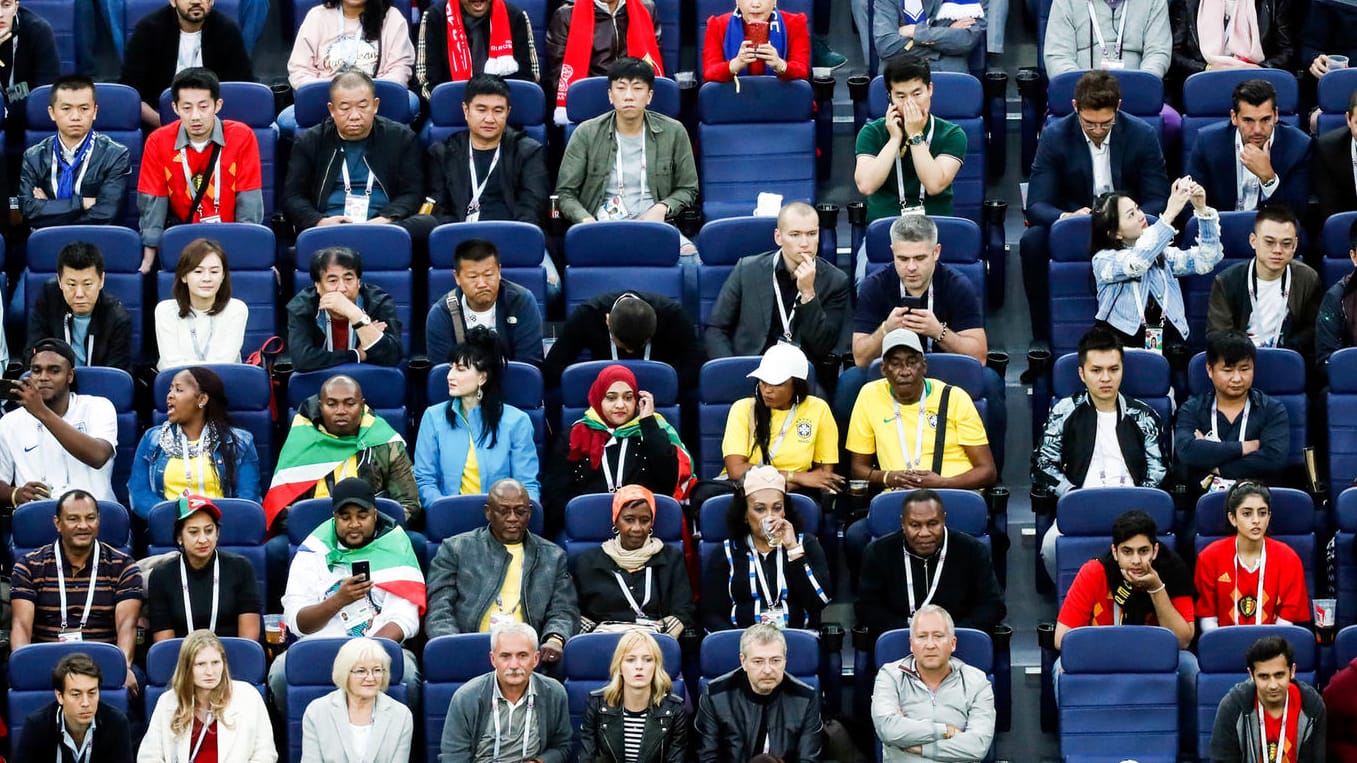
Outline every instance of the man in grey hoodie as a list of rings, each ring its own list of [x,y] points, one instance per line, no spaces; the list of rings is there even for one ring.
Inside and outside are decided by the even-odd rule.
[[[1253,642],[1246,654],[1250,679],[1235,685],[1219,704],[1210,743],[1210,758],[1217,763],[1283,759],[1303,763],[1324,761],[1326,752],[1326,710],[1320,694],[1313,688],[1295,680],[1294,652],[1289,642],[1281,636],[1268,636]]]

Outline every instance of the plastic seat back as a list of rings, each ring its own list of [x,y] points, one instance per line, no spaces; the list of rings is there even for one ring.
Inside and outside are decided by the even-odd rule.
[[[1306,395],[1305,363],[1301,355],[1293,350],[1282,348],[1258,348],[1257,353],[1254,381],[1256,388],[1283,403],[1287,409],[1290,431],[1290,438],[1287,463],[1293,465],[1304,465],[1304,450],[1308,444],[1308,403]],[[1206,373],[1206,353],[1198,353],[1189,361],[1188,378],[1191,395],[1201,395],[1213,389]]]
[[[1357,348],[1343,348],[1332,355],[1329,364],[1329,385],[1327,399],[1328,466],[1331,484],[1337,486],[1350,485],[1357,477]]]
[[[297,128],[300,131],[322,123],[329,117],[328,108],[330,82],[313,82],[296,89],[294,103]],[[376,96],[379,100],[378,115],[406,125],[411,123],[416,115],[410,111],[409,92],[404,86],[388,80],[379,79],[374,81]]]
[[[1159,545],[1172,547],[1174,512],[1173,500],[1169,494],[1156,488],[1128,487],[1090,488],[1071,491],[1060,498],[1057,505],[1057,523],[1062,534],[1056,541],[1057,592],[1061,602],[1084,563],[1110,550],[1112,524],[1123,512],[1134,509],[1147,512],[1155,521]]]
[[[1052,354],[1059,356],[1076,351],[1079,338],[1093,326],[1098,309],[1095,283],[1092,271],[1090,248],[1090,217],[1078,216],[1058,221],[1051,226],[1049,240],[1050,333]]]
[[[956,489],[938,489],[938,493],[945,508],[947,528],[977,538],[988,548],[991,541],[988,532],[988,510],[984,498],[975,491]],[[894,532],[901,530],[904,501],[910,494],[906,491],[891,491],[881,493],[874,497],[869,505],[868,522],[870,538],[874,540]]]
[[[672,366],[657,361],[637,360],[575,362],[562,373],[561,385],[562,407],[559,431],[565,432],[572,424],[583,416],[588,408],[588,390],[602,369],[610,365],[619,364],[629,368],[635,375],[640,389],[651,392],[654,397],[655,411],[677,430],[679,421],[679,392],[677,375]]]
[[[1238,683],[1249,679],[1246,654],[1250,646],[1264,636],[1282,636],[1290,643],[1295,653],[1296,680],[1315,686],[1316,679],[1317,657],[1314,637],[1307,629],[1292,625],[1239,625],[1220,628],[1201,635],[1197,649],[1200,672],[1197,677],[1197,702],[1195,710],[1198,721],[1197,747],[1203,760],[1209,759],[1210,738],[1217,710],[1222,699]]]
[[[1060,748],[1065,760],[1107,760],[1108,751],[1135,750],[1137,761],[1176,761],[1178,746],[1177,639],[1171,631],[1160,627],[1123,625],[1116,627],[1084,627],[1067,632],[1062,643],[1062,673],[1056,677],[1060,684]]]
[[[1316,591],[1315,570],[1318,562],[1315,532],[1315,506],[1309,495],[1293,488],[1271,487],[1271,518],[1267,535],[1271,538],[1287,545],[1298,555],[1303,566],[1307,591]],[[1196,526],[1195,548],[1198,553],[1217,539],[1234,537],[1235,531],[1228,520],[1226,506],[1226,491],[1203,494],[1197,501],[1194,515]]]
[[[702,184],[703,212],[707,221],[753,214],[759,193],[779,193],[784,203],[796,200],[810,202],[816,197],[816,144],[813,94],[808,81],[784,81],[772,76],[741,77],[738,91],[734,83],[707,82],[699,92],[700,121],[697,138],[702,148],[699,164]]]
[[[426,558],[432,561],[443,541],[454,536],[480,528],[488,524],[485,514],[487,495],[458,495],[439,498],[425,508]],[[533,501],[528,527],[532,533],[541,536],[544,529],[544,514],[539,502]]]
[[[984,672],[993,685],[995,679],[994,647],[989,635],[983,631],[971,628],[955,627],[956,646],[953,656],[965,663]],[[889,630],[878,637],[874,651],[874,663],[877,671],[889,663],[911,655],[910,628]],[[985,761],[993,761],[995,754],[993,742]],[[878,762],[882,760],[881,744],[878,738],[876,745]]]
[[[489,633],[465,633],[437,637],[429,640],[423,651],[423,720],[426,760],[435,762],[439,757],[441,738],[451,697],[469,681],[494,669],[490,661],[491,643]]]
[[[698,471],[703,477],[713,477],[720,474],[724,468],[723,440],[730,408],[737,400],[753,396],[757,382],[747,377],[759,364],[760,357],[731,357],[708,361],[702,367],[699,378],[699,411],[698,415],[700,464]]]
[[[608,81],[606,75],[580,79],[570,86],[567,102],[567,123],[564,128],[564,135],[567,142],[578,124],[614,110],[608,98]],[[646,110],[677,119],[680,114],[679,88],[675,80],[670,77],[657,77],[654,82],[652,99]]]
[[[133,88],[126,85],[100,82],[95,84],[99,110],[93,128],[128,149],[130,168],[121,219],[123,224],[135,230],[138,226],[137,187],[143,148],[143,134],[141,128],[141,101],[139,93]],[[56,133],[56,127],[47,112],[50,95],[50,84],[32,90],[25,104],[27,126],[24,138],[24,146],[30,146]]]
[[[1297,112],[1299,100],[1299,90],[1296,78],[1290,71],[1279,69],[1226,69],[1199,72],[1188,76],[1183,85],[1182,146],[1182,166],[1188,168],[1199,130],[1207,126],[1228,120],[1232,104],[1233,89],[1242,81],[1263,78],[1273,85],[1277,93],[1277,106],[1280,121],[1297,127]]]
[[[987,283],[986,264],[982,257],[983,241],[980,227],[972,220],[960,217],[935,216],[931,218],[937,226],[939,243],[941,247],[940,261],[950,269],[967,277],[979,298],[983,314],[986,306],[985,298]],[[866,240],[867,270],[869,274],[887,267],[893,267],[893,253],[890,241],[890,228],[896,217],[874,220],[868,227]]]
[[[287,516],[289,547],[289,553],[294,554],[307,537],[325,522],[333,518],[333,505],[331,497],[301,499],[289,507]],[[406,528],[406,520],[403,508],[400,504],[390,498],[378,497],[376,503],[376,508],[395,522],[398,527]]]
[[[1346,125],[1346,116],[1348,101],[1352,92],[1357,89],[1357,70],[1349,69],[1331,70],[1318,80],[1317,95],[1320,112],[1318,119],[1318,135]]]
[[[1172,419],[1173,403],[1170,397],[1171,385],[1171,371],[1168,362],[1162,354],[1142,349],[1131,348],[1124,350],[1123,372],[1120,393],[1124,397],[1141,401],[1150,407],[1157,416],[1159,424],[1161,455],[1168,458],[1172,441]],[[1053,401],[1074,396],[1088,389],[1079,377],[1078,353],[1069,353],[1058,358],[1054,364],[1053,379]]]
[[[56,507],[56,500],[29,501],[12,512],[10,545],[14,560],[19,560],[43,546],[56,542],[59,536],[53,523]],[[131,541],[129,515],[122,505],[109,501],[98,501],[97,505],[100,523],[98,540],[129,554]]]
[[[432,231],[429,241],[430,270],[428,274],[428,303],[430,307],[442,301],[455,284],[454,270],[455,266],[454,254],[459,243],[473,239],[483,239],[493,242],[498,250],[501,268],[501,277],[530,291],[536,299],[540,315],[546,315],[546,272],[542,265],[542,258],[545,251],[545,238],[541,228],[532,224],[515,221],[485,221],[472,223],[465,222],[440,225]],[[444,362],[447,358],[436,358],[433,362]]]
[[[739,641],[744,631],[736,629],[710,633],[703,639],[700,649],[700,675],[698,693],[704,690],[710,681],[740,667]],[[820,647],[818,634],[809,630],[787,629],[784,633],[787,643],[786,673],[818,690],[820,686],[819,672],[820,664]]]
[[[567,694],[571,728],[577,745],[589,696],[592,691],[605,687],[611,680],[610,669],[612,658],[622,633],[589,633],[575,636],[567,642],[563,659],[564,679],[563,684]],[[673,681],[672,693],[681,698],[685,696],[680,647],[677,640],[667,634],[654,634],[661,650],[663,666]]]
[[[547,431],[544,398],[544,384],[540,369],[530,364],[510,360],[506,367],[502,379],[504,402],[517,408],[527,414],[533,425],[534,433],[534,442],[537,448],[539,464],[546,464],[545,452]],[[432,406],[448,401],[447,378],[450,367],[448,363],[441,363],[431,369],[427,383],[427,405]]]
[[[1151,125],[1159,136],[1163,151],[1164,131],[1162,112],[1164,104],[1164,87],[1162,79],[1150,72],[1130,69],[1108,70],[1118,80],[1121,90],[1121,111],[1136,117]],[[1047,93],[1049,118],[1058,118],[1073,113],[1074,86],[1087,71],[1073,71],[1050,77]]]
[[[338,650],[350,639],[317,637],[298,641],[289,647],[285,668],[287,687],[286,715],[284,719],[290,762],[300,762],[303,730],[302,723],[304,712],[311,702],[335,690],[331,673]],[[386,693],[404,705],[408,699],[404,684],[404,659],[401,647],[392,640],[378,639],[390,657],[389,686]]]
[[[171,683],[184,639],[175,638],[151,644],[146,657],[146,680],[144,703],[145,718],[150,718],[161,695],[173,689]],[[267,701],[266,675],[267,671],[264,649],[259,642],[237,637],[220,637],[232,679],[252,684],[260,694]]]
[[[1350,487],[1342,492],[1337,499],[1337,530],[1335,537],[1336,597],[1337,623],[1339,627],[1350,626],[1357,621],[1357,488]]]
[[[581,304],[596,295],[632,288],[643,283],[647,292],[661,294],[682,303],[684,299],[683,276],[679,266],[679,231],[672,226],[659,222],[626,220],[601,222],[569,227],[565,237],[566,272],[563,277],[567,315]]]
[[[212,500],[222,512],[218,549],[245,557],[253,565],[261,603],[265,600],[264,593],[268,591],[264,546],[266,532],[264,511],[260,504],[245,499],[233,498],[217,498]],[[149,534],[148,554],[152,555],[177,551],[179,546],[173,532],[178,510],[178,501],[166,501],[153,506],[148,518]],[[232,661],[233,676],[236,671]]]
[[[332,246],[350,247],[359,253],[363,264],[362,281],[378,286],[387,292],[395,302],[397,319],[401,324],[401,337],[406,357],[411,353],[411,327],[414,314],[424,318],[424,306],[415,294],[411,269],[412,245],[409,233],[396,225],[366,224],[351,224],[342,226],[316,227],[304,231],[297,236],[294,282],[295,292],[314,285],[309,272],[311,256],[317,251]]]
[[[26,0],[24,7],[38,14],[53,30],[61,74],[75,73],[76,69],[75,14],[70,0]],[[45,113],[48,100],[44,97],[41,101]],[[17,722],[12,724],[18,729],[22,724]],[[17,748],[17,739],[12,747]]]
[[[430,95],[429,108],[429,122],[419,134],[426,146],[443,141],[452,135],[467,130],[463,105],[466,82],[445,82],[434,88]],[[543,145],[547,143],[546,126],[546,105],[544,92],[537,83],[524,80],[509,79],[504,81],[510,91],[510,110],[507,122],[508,126],[519,129]]]
[[[27,243],[27,270],[25,274],[25,312],[31,312],[45,282],[57,278],[57,256],[68,243],[88,242],[99,248],[104,260],[104,291],[118,298],[129,314],[132,326],[131,353],[134,364],[141,356],[142,338],[148,321],[143,300],[143,280],[139,271],[143,250],[138,232],[128,228],[109,225],[71,225],[43,228],[32,232]],[[38,96],[30,95],[29,102],[33,101]]]
[[[707,221],[697,236],[696,244],[702,259],[702,265],[698,270],[699,314],[700,322],[705,325],[724,285],[740,259],[772,250],[777,248],[773,241],[773,233],[776,228],[776,217],[741,216]]]
[[[289,403],[292,413],[309,397],[318,393],[325,381],[334,376],[342,374],[352,377],[361,387],[366,404],[376,414],[385,419],[402,438],[406,438],[408,430],[408,416],[405,397],[406,393],[405,374],[398,368],[353,363],[344,364],[323,370],[293,374],[290,378],[288,389]]]
[[[1357,221],[1357,210],[1332,215],[1324,223],[1321,233],[1323,258],[1321,274],[1327,287],[1331,286],[1355,269],[1349,254],[1352,247],[1351,231],[1353,223]]]
[[[125,655],[116,645],[102,642],[72,642],[68,643],[35,643],[19,648],[10,654],[8,670],[9,686],[8,696],[9,740],[12,750],[21,749],[21,737],[25,719],[53,701],[52,673],[57,663],[68,654],[82,653],[94,660],[102,674],[99,696],[100,702],[110,706],[125,714],[129,713],[129,699],[124,684],[127,668]]]
[[[728,0],[697,0],[692,4],[696,22],[697,60],[700,64],[696,67],[699,80],[703,79],[703,68],[700,63],[704,60],[706,41],[706,29],[710,21],[731,12],[735,5]],[[800,13],[806,16],[808,28],[813,28],[814,12],[814,3],[810,0],[781,0],[776,6],[782,13]]]
[[[86,366],[75,369],[76,384],[75,389],[80,393],[102,397],[110,401],[116,412],[118,445],[115,449],[114,462],[111,478],[114,492],[120,501],[126,502],[128,480],[131,474],[140,431],[134,406],[134,381],[128,373],[120,369],[105,367]]]

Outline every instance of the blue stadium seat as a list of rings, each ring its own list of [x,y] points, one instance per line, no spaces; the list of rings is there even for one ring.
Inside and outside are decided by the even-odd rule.
[[[681,303],[685,302],[684,278],[679,263],[679,231],[674,227],[661,222],[627,220],[589,223],[570,227],[565,236],[566,271],[563,277],[567,316],[584,302],[597,295],[644,285],[646,291],[669,297]]]
[[[962,217],[933,216],[933,220],[938,228],[938,240],[941,247],[940,261],[956,272],[967,277],[980,301],[983,315],[986,305],[987,284],[986,264],[983,258],[984,246],[980,227],[973,220]],[[893,256],[890,240],[890,228],[896,217],[875,220],[868,226],[866,238],[867,274],[892,266]]]
[[[733,403],[754,394],[757,382],[746,377],[759,365],[760,357],[731,357],[708,361],[701,368],[699,379],[699,459],[698,474],[704,478],[713,478],[724,470],[724,461],[722,444],[730,408]]]
[[[654,397],[655,411],[676,429],[679,422],[679,388],[677,375],[673,367],[661,362],[644,360],[602,360],[575,363],[566,368],[562,375],[561,384],[562,407],[558,430],[565,433],[572,424],[583,416],[588,407],[587,396],[588,390],[602,369],[610,365],[619,364],[628,367],[635,375],[640,389],[651,392]]]
[[[547,276],[542,264],[542,257],[545,250],[545,238],[541,228],[532,224],[515,221],[486,221],[471,223],[465,222],[440,225],[431,232],[429,242],[430,270],[428,276],[428,303],[430,307],[441,302],[454,285],[454,254],[458,244],[471,239],[485,239],[494,243],[499,253],[502,278],[529,290],[536,299],[540,315],[546,315]],[[443,362],[446,358],[437,358],[434,362]]]
[[[313,82],[302,86],[295,91],[295,117],[299,131],[322,123],[328,118],[329,82]],[[416,114],[411,111],[410,92],[403,86],[388,80],[377,79],[375,83],[376,96],[379,100],[378,115],[408,125],[413,121]]]
[[[1295,652],[1296,680],[1316,686],[1317,655],[1315,637],[1305,628],[1293,625],[1240,625],[1221,628],[1202,634],[1198,643],[1199,673],[1197,677],[1197,702],[1195,710],[1198,729],[1197,747],[1202,760],[1209,759],[1210,740],[1217,710],[1222,699],[1238,683],[1249,679],[1246,655],[1248,648],[1259,639],[1268,636],[1282,636],[1290,643]]]
[[[680,45],[683,35],[681,28],[681,15],[686,0],[655,0],[656,13],[652,21],[660,35],[658,42],[664,73],[671,77],[680,69]]]
[[[614,536],[612,513],[613,494],[604,493],[577,496],[569,501],[564,512],[564,528],[558,542],[565,550],[572,568],[579,555],[588,550],[597,548],[605,541]],[[677,501],[667,495],[656,495],[656,513],[652,534],[670,547],[683,551],[683,512]]]
[[[988,549],[991,545],[991,539],[988,533],[988,509],[983,497],[975,491],[956,489],[937,489],[945,507],[947,528],[973,537],[981,541]],[[901,530],[901,514],[905,498],[909,495],[909,491],[891,491],[881,493],[874,497],[869,506],[867,521],[871,539],[875,540],[891,533]]]
[[[173,690],[171,683],[184,639],[175,638],[151,644],[146,656],[146,680],[144,703],[145,718],[150,718],[161,695]],[[262,698],[267,700],[266,674],[267,670],[264,650],[259,642],[237,637],[221,637],[225,653],[225,661],[229,669],[232,679],[252,684],[259,692]]]
[[[1335,654],[1335,664],[1340,668],[1348,665],[1353,659],[1357,658],[1357,628],[1345,627],[1337,633],[1334,646]]]
[[[1330,286],[1355,269],[1349,253],[1353,245],[1349,236],[1352,224],[1357,220],[1357,210],[1332,215],[1324,223],[1321,237],[1322,241],[1321,245],[1323,254],[1322,275],[1325,285]]]
[[[1121,111],[1137,117],[1151,125],[1160,136],[1161,150],[1163,149],[1164,133],[1162,111],[1164,103],[1164,86],[1161,78],[1147,71],[1130,69],[1109,70],[1117,79],[1121,88]],[[1058,118],[1073,113],[1074,87],[1086,71],[1073,71],[1050,77],[1047,93],[1049,118]]]
[[[72,0],[26,0],[24,7],[36,13],[51,26],[54,35],[61,73],[66,74],[76,73],[76,38],[75,17]],[[41,100],[44,112],[48,99],[44,96]]]
[[[1062,645],[1063,672],[1060,676],[1060,743],[1062,758],[1069,763],[1120,759],[1119,751],[1133,751],[1139,763],[1172,763],[1178,758],[1178,710],[1177,667],[1179,659],[1177,639],[1171,631],[1160,627],[1123,625],[1118,627],[1087,627],[1075,629],[1065,635]]]
[[[1315,532],[1315,506],[1310,496],[1303,491],[1282,487],[1271,487],[1271,509],[1268,536],[1291,547],[1299,557],[1303,565],[1307,590],[1312,597],[1317,592],[1315,571],[1319,562]],[[1202,495],[1197,502],[1195,512],[1196,531],[1195,548],[1198,554],[1209,544],[1219,539],[1234,536],[1236,530],[1230,525],[1226,512],[1226,492],[1219,491]]]
[[[546,439],[547,435],[546,412],[544,404],[544,384],[540,369],[527,363],[511,361],[506,366],[502,379],[504,402],[525,412],[533,423],[534,441],[537,447],[539,464],[546,464]],[[428,376],[426,404],[431,407],[448,400],[447,377],[450,367],[448,363],[440,363],[432,368]]]
[[[321,0],[288,0],[279,7],[280,14],[291,21],[292,35],[290,39],[295,40],[301,25],[310,9],[321,4]]]
[[[462,533],[471,531],[487,525],[485,514],[487,495],[468,494],[441,497],[425,508],[426,547],[425,554],[431,562],[443,541]],[[531,533],[541,536],[544,528],[544,513],[539,503],[533,501],[528,526]],[[429,658],[426,650],[426,665]]]
[[[58,662],[68,654],[84,653],[95,661],[102,673],[99,700],[125,714],[129,712],[129,699],[124,684],[127,668],[126,657],[116,645],[102,642],[31,643],[12,652],[9,657],[9,683],[8,698],[9,740],[12,751],[20,748],[24,719],[53,702],[52,672]]]
[[[56,499],[29,502],[13,510],[10,543],[13,558],[17,560],[45,545],[56,542],[58,537],[53,521],[56,507]],[[99,541],[130,554],[131,535],[129,513],[119,504],[108,501],[99,501],[97,505],[100,519]]]
[[[728,539],[729,535],[726,524],[726,515],[732,496],[728,494],[711,497],[704,502],[699,513],[698,526],[701,536],[698,546],[701,569],[705,569],[709,558],[716,554],[722,554],[724,541]],[[792,492],[787,509],[793,509],[799,514],[804,532],[815,534],[821,525],[821,511],[815,501],[808,496]]]
[[[266,534],[265,515],[261,505],[249,500],[234,498],[217,498],[212,501],[222,512],[218,542],[219,550],[235,553],[248,559],[254,568],[260,595],[261,606],[266,606],[267,581],[264,543]],[[165,501],[152,507],[148,520],[149,541],[148,554],[152,555],[178,551],[178,539],[173,535],[178,509],[178,501]]]
[[[956,648],[953,657],[984,672],[992,684],[996,684],[996,664],[994,646],[988,634],[983,631],[971,628],[955,628]],[[901,628],[881,634],[876,641],[873,658],[874,673],[890,662],[905,658],[911,654],[909,628]],[[998,685],[994,686],[996,710],[1001,716],[1000,703],[1009,700],[1000,698]],[[881,743],[878,738],[876,745],[876,758],[879,763],[882,759]],[[996,746],[992,743],[986,762],[994,759]]]
[[[411,268],[412,258],[412,242],[408,232],[396,225],[366,224],[349,225],[310,228],[298,235],[296,242],[294,286],[295,293],[313,285],[309,272],[311,256],[318,250],[333,246],[347,246],[358,252],[362,258],[363,266],[362,280],[385,289],[395,302],[397,318],[401,324],[401,336],[406,356],[411,352],[412,320],[417,314],[422,325],[425,307],[414,292]]]
[[[576,125],[594,117],[610,112],[613,108],[608,97],[608,81],[605,75],[578,80],[570,86],[567,102],[567,123],[564,128],[565,138],[568,142]],[[647,110],[677,119],[680,114],[680,101],[678,85],[672,77],[656,77],[654,84],[652,100]]]
[[[435,87],[430,96],[429,105],[430,116],[428,124],[421,130],[420,136],[426,147],[434,143],[443,141],[453,134],[467,129],[463,107],[465,82],[446,82]],[[510,110],[506,124],[522,131],[528,136],[545,145],[547,141],[546,130],[547,113],[545,96],[541,87],[536,83],[523,80],[510,79],[505,81],[510,91]],[[443,23],[441,16],[437,21]]]
[[[227,392],[228,414],[233,425],[248,431],[253,435],[256,451],[259,457],[261,478],[266,480],[272,473],[276,454],[274,443],[275,430],[271,408],[272,388],[268,374],[263,368],[244,364],[206,364],[201,366],[213,370],[222,380]],[[165,419],[166,398],[174,375],[180,369],[169,369],[157,375],[153,387],[154,410],[152,418],[154,424],[161,424]]]
[[[776,217],[743,216],[708,221],[704,224],[695,242],[702,259],[702,266],[698,269],[699,323],[706,324],[722,288],[739,260],[744,257],[763,253],[777,248],[773,241],[773,234],[776,228]]]
[[[138,223],[137,186],[143,147],[143,134],[141,130],[141,97],[135,89],[126,85],[100,82],[95,84],[99,109],[93,128],[128,149],[130,165],[122,219],[124,224],[135,229]],[[25,103],[27,126],[24,138],[25,146],[30,146],[56,133],[56,128],[47,111],[50,98],[50,86],[44,85],[33,90]]]
[[[1182,167],[1188,167],[1198,131],[1204,127],[1228,119],[1234,88],[1242,81],[1253,79],[1265,79],[1273,85],[1277,93],[1277,106],[1281,121],[1294,126],[1298,125],[1297,113],[1299,100],[1298,82],[1292,72],[1284,69],[1255,69],[1226,69],[1199,72],[1188,77],[1183,83],[1182,156]]]
[[[732,11],[734,4],[728,0],[697,0],[692,5],[696,21],[697,63],[696,74],[699,81],[703,80],[703,65],[705,49],[706,30],[709,22],[713,17],[719,17]],[[814,0],[782,0],[777,3],[777,8],[784,13],[800,13],[806,15],[808,28],[814,29]]]
[[[24,275],[24,314],[31,312],[45,282],[57,276],[57,257],[64,246],[78,241],[95,244],[101,250],[105,266],[104,290],[119,299],[128,312],[132,322],[131,354],[134,364],[141,356],[142,338],[148,319],[143,301],[142,275],[138,272],[143,252],[140,237],[133,229],[109,225],[71,225],[45,228],[33,231],[27,242],[27,269]],[[30,96],[30,103],[37,96]]]
[[[537,60],[541,63],[543,77],[546,73],[545,60],[547,60],[545,44],[547,28],[550,16],[548,10],[550,4],[549,0],[518,0],[515,5],[527,13],[532,31]]]
[[[255,135],[260,154],[262,191],[264,207],[264,219],[268,220],[276,208],[276,199],[283,179],[280,173],[277,148],[278,134],[275,126],[274,99],[272,91],[267,85],[255,82],[221,82],[222,110],[218,113],[221,119],[239,121],[250,127]],[[167,88],[161,94],[158,106],[162,124],[169,124],[179,119],[172,109],[171,90]],[[223,10],[222,4],[216,4],[215,10]]]
[[[734,83],[707,82],[699,92],[699,123],[697,140],[702,149],[699,160],[704,217],[712,220],[753,214],[760,192],[779,193],[785,201],[814,202],[817,177],[813,91],[806,80],[784,81],[772,76],[741,77],[738,90]]]
[[[1167,459],[1172,441],[1172,420],[1173,402],[1170,397],[1171,385],[1171,372],[1168,362],[1162,354],[1141,349],[1131,348],[1124,351],[1123,373],[1120,393],[1125,397],[1139,400],[1151,407],[1158,416],[1161,438],[1161,452]],[[1086,388],[1078,373],[1079,366],[1077,352],[1059,356],[1054,365],[1052,402],[1084,392]]]
[[[563,655],[564,686],[567,694],[571,728],[577,745],[589,694],[593,691],[605,687],[611,679],[610,665],[622,633],[590,633],[574,636],[566,643]],[[677,640],[667,634],[656,634],[655,638],[660,647],[663,667],[673,680],[672,693],[682,699],[685,695],[684,680],[680,669],[682,664],[680,648]]]
[[[1050,326],[1051,351],[1057,357],[1076,351],[1079,338],[1093,326],[1097,310],[1096,287],[1091,267],[1090,240],[1090,217],[1076,216],[1055,222],[1050,228],[1049,245]]]
[[[131,375],[120,369],[104,367],[81,367],[76,369],[76,379],[75,388],[78,392],[106,398],[111,402],[116,412],[118,445],[115,450],[114,466],[111,478],[115,494],[126,506],[128,478],[131,472],[140,434],[134,402],[134,384]]]
[[[1339,70],[1331,70],[1319,79],[1317,90],[1318,104],[1321,111],[1318,122],[1318,129],[1320,134],[1345,125],[1348,102],[1352,92],[1357,89],[1357,69],[1343,69]]]
[[[1357,478],[1357,348],[1343,348],[1332,355],[1329,364],[1327,404],[1328,471],[1331,484],[1334,490],[1351,485]]]
[[[230,274],[232,296],[248,304],[249,312],[241,353],[243,359],[257,349],[269,338],[279,334],[278,286],[275,271],[275,238],[272,230],[264,225],[240,223],[177,225],[166,229],[159,252],[160,268],[157,278],[158,300],[173,300],[174,276],[181,252],[193,240],[204,238],[218,242],[225,252]]]
[[[361,387],[366,404],[378,415],[382,416],[404,439],[408,431],[408,413],[406,407],[406,385],[404,372],[397,368],[353,363],[340,365],[328,369],[294,374],[289,379],[288,391],[290,412],[288,420],[306,398],[318,393],[324,382],[335,375],[347,375],[355,379]]]
[[[698,696],[710,681],[740,667],[739,643],[743,630],[728,630],[708,634],[703,640],[700,649],[700,674]],[[818,690],[821,684],[820,671],[821,656],[818,635],[812,631],[797,629],[786,629],[784,633],[787,643],[787,658],[785,673],[794,677]]]
[[[1281,348],[1259,348],[1257,352],[1254,381],[1255,388],[1281,401],[1287,409],[1291,436],[1287,464],[1304,465],[1304,450],[1308,444],[1308,401],[1306,395],[1306,379],[1305,362],[1300,354],[1293,350]],[[1213,387],[1206,373],[1206,353],[1198,353],[1189,361],[1188,378],[1190,393],[1195,396],[1211,391]]]
[[[432,638],[425,646],[423,654],[423,734],[426,747],[426,761],[438,761],[441,739],[451,698],[462,685],[479,676],[490,672],[493,668],[490,662],[491,641],[489,633],[465,633]]]
[[[1111,527],[1116,518],[1125,511],[1134,509],[1147,512],[1155,521],[1159,544],[1171,548],[1173,544],[1174,508],[1172,496],[1157,488],[1117,487],[1113,488],[1092,488],[1070,491],[1059,499],[1057,506],[1057,521],[1062,535],[1056,542],[1057,591],[1059,600],[1063,602],[1066,593],[1084,563],[1108,551],[1111,545]]]
[[[1350,626],[1357,622],[1357,488],[1349,487],[1338,496],[1336,513],[1337,531],[1334,537],[1336,578],[1336,624],[1340,627]]]
[[[285,726],[290,763],[299,763],[302,751],[303,717],[305,710],[312,701],[328,694],[335,689],[331,673],[338,650],[350,639],[317,637],[300,640],[290,646],[285,666],[287,690]],[[386,650],[390,659],[389,686],[386,693],[403,704],[407,703],[406,687],[402,684],[405,664],[401,646],[385,638],[378,640]]]

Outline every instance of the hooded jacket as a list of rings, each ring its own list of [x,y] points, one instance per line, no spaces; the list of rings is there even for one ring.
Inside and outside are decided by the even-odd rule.
[[[1210,756],[1214,763],[1240,763],[1264,760],[1259,732],[1256,687],[1252,679],[1235,684],[1217,708],[1210,744]],[[1313,688],[1302,682],[1296,682],[1301,696],[1297,729],[1297,743],[1299,747],[1294,759],[1298,763],[1316,763],[1325,760],[1326,710],[1320,694]]]

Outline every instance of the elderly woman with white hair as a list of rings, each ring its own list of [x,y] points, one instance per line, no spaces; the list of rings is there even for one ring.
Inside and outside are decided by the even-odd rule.
[[[311,702],[303,716],[302,763],[405,763],[409,760],[413,725],[412,714],[407,707],[386,694],[390,679],[391,659],[381,643],[372,638],[353,638],[341,648],[335,658],[332,675],[336,690]]]

